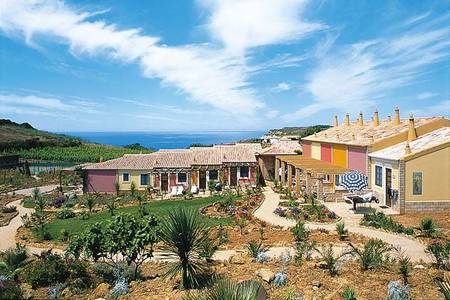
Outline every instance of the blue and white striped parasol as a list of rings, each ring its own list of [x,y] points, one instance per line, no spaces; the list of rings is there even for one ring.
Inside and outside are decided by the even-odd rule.
[[[367,179],[367,177],[360,172],[358,171],[350,171],[343,174],[340,179],[340,186],[342,186],[348,190],[349,191],[360,191],[368,186]]]

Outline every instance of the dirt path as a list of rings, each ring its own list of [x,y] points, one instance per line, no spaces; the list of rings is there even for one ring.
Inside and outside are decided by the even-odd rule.
[[[351,232],[363,235],[369,238],[377,238],[396,247],[398,247],[415,262],[431,262],[431,258],[425,253],[425,246],[417,240],[401,235],[368,228],[358,225],[357,218],[346,214],[340,215],[345,223],[348,230]],[[254,212],[254,216],[274,226],[279,226],[285,229],[295,226],[296,222],[290,219],[284,218],[274,214],[273,212],[280,201],[279,195],[273,191],[269,186],[264,192],[265,199],[262,205]],[[335,224],[317,224],[307,223],[306,226],[310,229],[318,229],[323,228],[331,231],[335,230]],[[333,210],[333,206],[328,206],[329,209]]]

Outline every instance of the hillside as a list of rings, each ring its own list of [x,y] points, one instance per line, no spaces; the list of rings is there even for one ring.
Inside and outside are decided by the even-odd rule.
[[[27,159],[51,161],[84,162],[96,162],[120,157],[126,154],[149,153],[153,151],[145,148],[138,144],[133,144],[128,146],[122,147],[88,143],[81,139],[60,134],[51,133],[33,128],[29,123],[24,123],[20,124],[6,119],[0,119],[0,154],[19,154],[21,158]]]
[[[65,147],[81,145],[82,141],[80,139],[59,134],[55,134],[33,128],[29,123],[24,123],[20,124],[6,119],[0,119],[0,151],[4,151],[8,149],[27,149],[51,146],[60,146]]]
[[[296,136],[301,137],[299,138],[305,137],[323,130],[330,128],[332,126],[326,125],[313,125],[315,126],[301,127],[285,127],[278,129],[272,129],[267,132],[266,135],[283,136]]]

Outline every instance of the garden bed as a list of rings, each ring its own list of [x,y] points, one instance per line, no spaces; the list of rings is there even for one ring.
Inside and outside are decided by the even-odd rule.
[[[252,214],[261,204],[265,196],[261,193],[239,197],[235,195],[227,195],[223,196],[220,200],[210,205],[204,207],[200,209],[200,214],[211,217],[230,217],[237,218],[241,217],[245,218],[250,219],[252,218]]]
[[[327,209],[324,205],[318,204],[313,205],[311,204],[300,204],[297,206],[290,206],[286,207],[280,206],[275,209],[274,213],[279,216],[282,217],[293,219],[297,221],[313,222],[322,223],[334,223],[340,219],[335,213]]]

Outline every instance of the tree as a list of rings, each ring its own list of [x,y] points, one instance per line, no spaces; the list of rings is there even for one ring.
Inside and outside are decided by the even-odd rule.
[[[115,184],[115,188],[116,196],[119,196],[120,190],[120,185],[117,181]]]
[[[216,185],[215,181],[211,180],[209,181],[208,182],[208,188],[210,192],[210,195],[212,195],[212,194],[215,189],[215,183]]]
[[[145,260],[153,257],[153,246],[157,241],[158,232],[157,228],[158,222],[154,216],[137,216],[126,214],[121,214],[112,218],[111,220],[88,227],[86,231],[79,235],[72,238],[66,251],[67,256],[73,255],[76,258],[84,257],[93,261],[104,260],[109,264],[117,264],[121,256],[128,266],[134,265],[134,278],[136,278],[139,268]]]
[[[181,272],[181,286],[185,289],[195,288],[199,286],[198,275],[206,270],[204,263],[200,259],[200,255],[203,245],[208,237],[208,230],[199,215],[197,211],[180,208],[170,212],[168,216],[162,224],[160,237],[164,244],[165,250],[175,254],[179,257],[178,261],[171,264],[167,270],[165,276],[172,278]]]
[[[133,198],[136,194],[136,185],[133,180],[130,185],[130,193],[132,197],[133,195]]]

